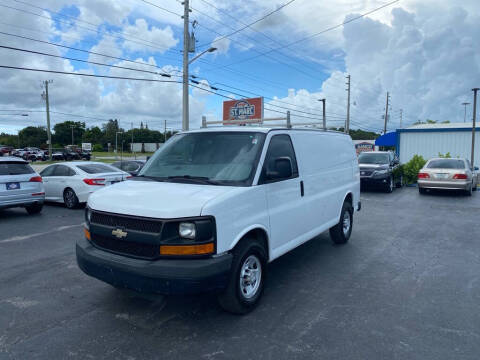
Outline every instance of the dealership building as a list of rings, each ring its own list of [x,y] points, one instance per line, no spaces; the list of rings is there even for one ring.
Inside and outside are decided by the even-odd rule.
[[[394,146],[401,163],[408,162],[413,156],[417,154],[427,159],[434,157],[438,157],[439,153],[444,154],[449,153],[453,157],[458,157],[470,159],[471,155],[472,131],[472,127],[471,123],[448,123],[444,124],[420,124],[390,132],[376,139],[375,146]],[[480,164],[480,125],[477,124],[475,134],[475,165]]]

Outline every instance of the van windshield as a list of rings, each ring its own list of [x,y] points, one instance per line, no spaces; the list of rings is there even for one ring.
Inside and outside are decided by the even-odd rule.
[[[139,176],[164,181],[237,186],[249,186],[252,182],[265,138],[265,134],[254,132],[223,132],[205,132],[178,134],[172,138],[151,158],[140,172]]]

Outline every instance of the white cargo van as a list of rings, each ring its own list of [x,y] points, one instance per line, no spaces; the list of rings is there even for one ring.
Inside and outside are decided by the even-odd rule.
[[[86,210],[85,238],[77,242],[76,250],[78,265],[85,273],[117,287],[124,287],[143,292],[170,294],[217,291],[222,308],[235,313],[246,313],[256,305],[262,293],[268,263],[328,229],[334,243],[343,244],[348,241],[352,231],[354,211],[360,210],[359,171],[355,150],[350,137],[341,133],[307,129],[273,129],[253,127],[226,127],[204,129],[177,134],[155,153],[136,178],[100,190],[90,196]]]

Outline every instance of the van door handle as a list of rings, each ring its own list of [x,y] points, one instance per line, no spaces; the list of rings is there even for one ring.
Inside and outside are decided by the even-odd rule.
[[[300,187],[301,197],[305,196],[304,195],[304,182],[302,181],[300,181]]]

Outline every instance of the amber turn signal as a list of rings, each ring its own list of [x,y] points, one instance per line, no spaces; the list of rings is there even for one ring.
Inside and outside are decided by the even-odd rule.
[[[205,243],[207,244],[189,245],[164,245],[160,246],[160,255],[201,255],[210,254],[214,252],[214,243]]]
[[[84,228],[84,232],[85,238],[90,241],[91,241],[91,235],[88,229],[86,228]]]

